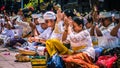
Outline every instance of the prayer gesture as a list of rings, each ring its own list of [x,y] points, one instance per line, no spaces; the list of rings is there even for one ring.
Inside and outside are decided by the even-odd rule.
[[[63,12],[62,14],[60,7],[57,11],[56,18],[57,16],[57,22],[61,21],[63,18]]]

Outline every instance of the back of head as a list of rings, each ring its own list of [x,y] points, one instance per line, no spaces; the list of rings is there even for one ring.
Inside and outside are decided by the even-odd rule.
[[[73,21],[76,22],[77,25],[83,24],[81,25],[84,26],[84,20],[81,18],[77,17],[73,17]]]
[[[74,11],[70,10],[72,9],[67,9],[65,10],[64,11],[65,15],[68,17],[74,17],[75,16]]]

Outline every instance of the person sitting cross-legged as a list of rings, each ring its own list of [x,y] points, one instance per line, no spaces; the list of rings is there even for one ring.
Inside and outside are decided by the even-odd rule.
[[[60,42],[59,40],[55,39],[50,39],[46,41],[46,47],[48,52],[51,57],[55,54],[58,53],[61,57],[62,55],[62,58],[65,62],[70,63],[74,63],[81,66],[81,67],[88,68],[100,68],[96,66],[91,62],[95,59],[95,51],[93,47],[92,48],[92,43],[90,35],[88,31],[83,29],[84,25],[83,19],[81,19],[78,17],[73,17],[71,26],[71,30],[69,34],[68,31],[68,29],[69,25],[65,25],[65,29],[63,34],[62,41],[63,43]],[[71,49],[70,50],[62,44],[64,43],[69,43],[70,43],[71,47]]]

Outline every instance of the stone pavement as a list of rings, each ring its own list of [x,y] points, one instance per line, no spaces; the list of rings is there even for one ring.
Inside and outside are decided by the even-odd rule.
[[[17,52],[11,51],[7,50],[9,49],[3,48],[0,46],[0,68],[32,68],[31,65],[31,63],[29,62],[14,62],[15,58],[15,54],[17,54]]]

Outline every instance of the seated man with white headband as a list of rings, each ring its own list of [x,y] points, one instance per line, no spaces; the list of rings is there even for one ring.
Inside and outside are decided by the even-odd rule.
[[[49,34],[49,38],[47,39],[57,39],[61,41],[62,39],[62,35],[64,31],[63,23],[64,24],[63,20],[61,20],[61,18],[62,17],[64,16],[59,17],[59,18],[58,17],[60,15],[62,15],[61,11],[59,9],[57,12],[57,18],[56,20],[56,14],[53,12],[49,11],[44,14],[44,16],[43,16],[49,28],[49,30],[47,30],[44,34],[43,32],[43,36],[46,32]],[[60,19],[59,21],[58,19]],[[41,34],[41,36],[42,36],[42,35]]]
[[[33,45],[42,45],[43,44],[44,45],[47,39],[48,40],[49,39],[54,29],[56,16],[55,15],[53,12],[49,11],[47,12],[43,15],[43,19],[42,17],[38,18],[38,20],[37,20],[41,27],[39,28],[36,28],[35,27],[34,33],[36,34],[33,34],[38,36],[30,37],[28,39],[28,40],[33,47],[35,46]],[[38,35],[38,33],[37,29],[40,30],[42,30],[40,28],[44,28],[45,27],[47,27],[43,32]]]
[[[101,12],[99,16],[102,20],[101,23],[102,21],[102,25],[99,29],[95,24],[96,33],[98,37],[99,35],[98,39],[98,43],[100,44],[97,44],[101,47],[106,48],[111,48],[118,47],[118,39],[115,37],[111,36],[111,34],[110,34],[114,27],[115,27],[113,22],[112,21],[111,13],[109,12]],[[91,32],[94,33],[94,32],[95,31]],[[113,33],[113,32],[112,31],[112,33]],[[101,35],[100,36],[100,34],[101,34]]]
[[[39,36],[43,37],[44,36],[40,34],[44,33],[44,31],[46,31],[48,27],[47,28],[47,23],[45,23],[45,20],[41,17],[37,19],[36,18],[36,23],[35,23],[33,31],[34,33],[34,37],[29,37],[28,40],[30,42],[39,42],[39,39],[41,39]],[[34,45],[36,45],[35,43]]]
[[[56,16],[54,12],[49,11],[47,12],[43,15],[44,20],[45,18],[45,22],[46,22],[48,27],[40,36],[41,39],[40,42],[45,43],[47,39],[48,40],[50,38],[55,26],[55,22]]]

